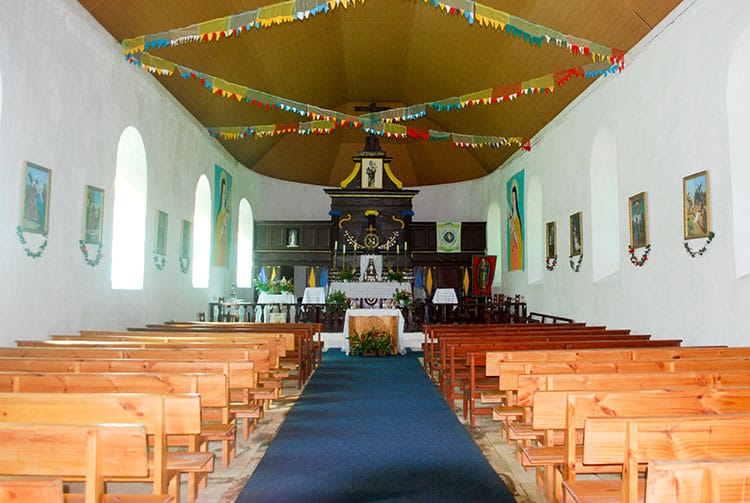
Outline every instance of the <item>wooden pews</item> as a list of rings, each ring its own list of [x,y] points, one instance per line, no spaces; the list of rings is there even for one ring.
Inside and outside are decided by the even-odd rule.
[[[137,503],[168,502],[174,499],[164,494],[150,495],[104,494],[104,483],[124,477],[147,477],[148,471],[146,430],[143,425],[113,424],[74,424],[14,423],[0,423],[0,475],[53,476],[71,480],[81,478],[85,481],[83,494],[66,496],[65,501],[83,501],[87,503],[103,503],[110,501]],[[0,494],[11,490],[18,502],[31,502],[64,501],[61,480],[42,479],[43,484],[34,484],[15,482],[14,489],[10,489],[11,485],[5,484]],[[13,501],[2,497],[2,501]]]
[[[179,479],[181,473],[207,473],[213,470],[213,453],[198,452],[197,446],[200,429],[200,396],[196,394],[163,395],[91,393],[0,393],[0,421],[4,422],[45,424],[53,417],[56,424],[120,423],[142,425],[153,444],[153,451],[149,459],[148,475],[136,477],[127,476],[126,480],[149,481],[153,486],[153,494],[169,494],[179,500]],[[167,438],[171,435],[186,435],[192,439],[190,448],[183,452],[170,452],[167,447]],[[194,500],[197,487],[189,487],[190,502]]]
[[[702,416],[626,417],[590,418],[585,421],[583,455],[584,462],[591,464],[621,464],[621,480],[577,480],[564,482],[563,487],[565,501],[583,503],[591,501],[636,503],[642,501],[648,490],[644,488],[644,480],[638,477],[639,465],[658,461],[719,460],[730,462],[734,458],[744,458],[750,450],[750,415],[734,415]],[[743,501],[749,498],[745,495],[748,472],[747,458],[739,465],[744,467],[740,474],[726,477],[735,481],[733,486],[721,485],[712,487],[706,478],[685,487],[672,483],[671,492],[678,491],[681,501]],[[664,493],[658,491],[658,478],[680,482],[678,472],[665,472],[669,466],[663,465],[660,471],[648,472],[645,485],[654,484],[649,501],[671,501],[667,499],[660,499]],[[700,487],[698,494],[706,494],[705,499],[691,499],[695,487]],[[723,492],[734,497],[724,500],[712,497]]]
[[[706,503],[745,503],[750,501],[750,495],[747,489],[750,484],[750,458],[741,457],[713,460],[701,460],[695,461],[682,459],[666,461],[652,461],[648,463],[645,503],[676,503],[687,501]]]
[[[62,479],[58,478],[29,478],[24,476],[15,478],[0,478],[0,502],[7,503],[42,502],[57,503],[64,503]]]

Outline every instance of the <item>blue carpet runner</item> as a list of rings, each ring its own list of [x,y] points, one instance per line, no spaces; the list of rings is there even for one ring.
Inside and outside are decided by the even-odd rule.
[[[259,502],[372,502],[376,501],[443,502],[485,501],[514,502],[513,497],[425,373],[415,353],[387,358],[365,358],[349,357],[337,350],[324,352],[323,361],[290,411],[274,440],[236,501],[240,503]]]

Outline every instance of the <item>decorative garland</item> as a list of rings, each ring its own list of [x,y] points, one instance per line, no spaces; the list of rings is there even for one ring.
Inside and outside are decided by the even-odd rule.
[[[32,251],[25,246],[27,244],[22,227],[19,224],[16,231],[19,241],[24,247],[24,250],[27,256],[35,259],[40,257],[43,253],[47,246],[48,242],[48,233],[42,233],[43,241],[40,245],[36,251]]]
[[[707,250],[708,245],[711,243],[715,236],[715,234],[713,231],[709,231],[707,239],[702,248],[695,251],[692,250],[688,242],[689,241],[684,241],[684,246],[686,250],[693,259],[698,255],[702,256]]]
[[[548,271],[553,271],[555,268],[557,264],[557,256],[553,256],[555,257],[547,257],[545,260],[545,266]]]
[[[575,272],[579,272],[580,267],[583,259],[583,254],[580,254],[577,262],[574,262],[573,257],[572,255],[569,259],[569,264],[571,269]]]
[[[187,274],[187,273],[190,269],[191,261],[191,257],[179,257],[179,262],[180,270],[183,274]]]
[[[154,254],[153,259],[155,265],[158,270],[163,271],[165,266],[166,261],[166,257],[167,256]]]
[[[642,267],[648,259],[648,255],[651,249],[651,244],[646,244],[643,255],[639,259],[635,255],[635,248],[631,246],[628,247],[628,251],[630,258],[632,264],[637,267]]]
[[[356,0],[322,0],[292,1],[285,1],[232,15],[210,20],[163,32],[143,35],[122,41],[123,53],[130,54],[148,51],[153,48],[162,48],[190,42],[209,42],[232,36],[237,37],[241,34],[254,28],[263,28],[284,23],[306,20],[322,12],[327,13],[340,6],[356,5]],[[624,66],[624,52],[582,38],[567,34],[470,0],[452,2],[460,6],[437,0],[425,0],[425,4],[430,4],[450,15],[458,13],[472,26],[475,20],[482,26],[502,30],[507,35],[522,39],[532,45],[541,46],[545,43],[566,49],[573,54],[579,54],[590,57],[595,60],[606,60]]]
[[[94,267],[98,266],[101,262],[103,255],[102,251],[103,245],[99,243],[96,256],[93,260],[89,258],[88,249],[86,244],[83,240],[79,240],[79,247],[84,256],[85,263],[89,266]]]

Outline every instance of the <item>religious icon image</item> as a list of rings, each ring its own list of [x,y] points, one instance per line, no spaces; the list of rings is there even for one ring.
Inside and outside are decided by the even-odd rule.
[[[578,212],[570,216],[570,257],[581,255],[583,253],[582,238],[582,213]]]
[[[524,178],[524,171],[522,170],[509,179],[506,186],[506,190],[508,206],[507,212],[508,218],[507,226],[508,246],[508,266],[509,271],[524,270],[524,220],[523,216]]]
[[[294,248],[299,247],[299,230],[296,228],[288,228],[286,231],[286,248]]]
[[[181,241],[181,247],[180,258],[190,258],[192,255],[192,223],[187,220],[182,220]]]
[[[629,198],[630,245],[634,250],[646,246],[648,243],[647,216],[646,196],[646,192],[642,192]]]
[[[383,159],[366,158],[362,158],[362,170],[361,187],[364,189],[382,189],[383,185]]]
[[[102,231],[104,200],[104,190],[86,184],[85,208],[84,237],[83,242],[91,244],[101,244],[102,240]]]
[[[215,166],[215,181],[214,216],[213,265],[220,266],[224,266],[228,265],[228,258],[231,241],[231,200],[232,178],[228,172],[219,166]]]
[[[708,171],[703,171],[683,178],[683,216],[684,238],[689,239],[705,237],[709,236],[710,228],[709,193],[708,180]]]
[[[552,221],[546,223],[546,258],[548,259],[557,258],[556,245],[556,222]]]
[[[34,164],[27,162],[24,183],[24,202],[22,224],[23,231],[41,234],[45,234],[48,232],[51,174],[50,170]]]
[[[157,211],[156,234],[154,253],[160,255],[166,255],[168,223],[168,214],[160,210]]]
[[[473,296],[484,296],[491,295],[492,281],[493,283],[496,261],[496,256],[488,255],[483,256],[474,256],[472,259],[473,284],[472,293]]]

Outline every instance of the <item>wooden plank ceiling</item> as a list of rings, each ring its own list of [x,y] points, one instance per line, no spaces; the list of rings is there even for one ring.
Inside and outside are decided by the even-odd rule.
[[[592,62],[588,58],[551,45],[534,46],[494,29],[469,23],[419,0],[370,0],[308,19],[248,32],[238,37],[207,43],[193,43],[152,51],[155,55],[231,82],[304,103],[357,115],[354,108],[372,102],[393,107],[428,102],[522,81]],[[681,2],[677,0],[486,0],[480,3],[547,27],[627,52]],[[284,135],[262,139],[220,140],[227,150],[247,168],[275,178],[335,187],[353,168],[351,157],[364,148],[365,134],[361,129],[345,128],[328,135]],[[533,137],[594,80],[576,77],[552,93],[523,96],[509,102],[445,112],[429,110],[426,117],[406,123],[414,127],[480,135]],[[126,38],[169,30],[275,3],[267,0],[78,0],[118,42]],[[393,160],[394,173],[408,186],[447,183],[480,178],[501,166],[519,147],[468,149],[455,147],[449,142],[380,138],[381,146]],[[155,77],[205,126],[240,126],[294,122],[308,120],[289,112],[262,109],[211,94],[196,81],[175,76]]]

